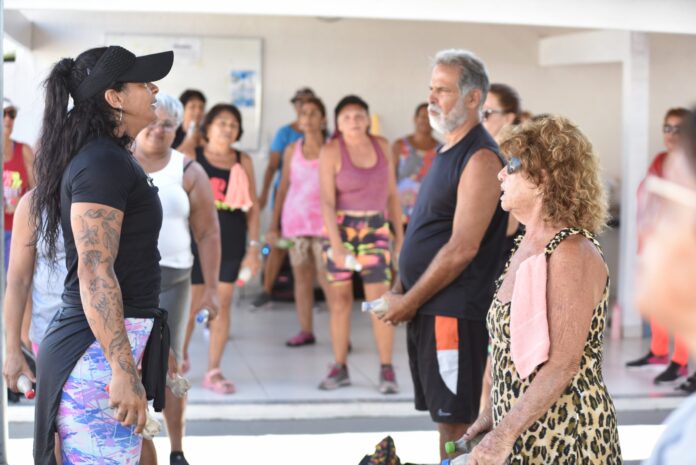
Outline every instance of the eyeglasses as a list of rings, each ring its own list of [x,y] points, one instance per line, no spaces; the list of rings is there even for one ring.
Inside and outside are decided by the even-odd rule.
[[[5,109],[3,115],[5,116],[3,117],[8,117],[13,120],[15,119],[17,115],[17,111],[15,109],[9,108],[10,109]]]
[[[520,171],[522,167],[522,163],[520,159],[516,156],[512,156],[508,161],[506,169],[508,175],[511,175],[516,173]]]
[[[677,135],[681,133],[682,129],[683,129],[681,125],[674,125],[664,124],[662,128],[662,132],[665,134],[673,134]]]
[[[157,129],[159,127],[164,131],[170,132],[175,130],[176,129],[176,125],[173,121],[167,120],[162,120],[164,121],[160,121],[150,124],[147,129],[153,130]]]
[[[483,117],[484,120],[488,120],[492,115],[497,114],[502,114],[506,113],[502,110],[498,109],[484,109],[482,113]]]

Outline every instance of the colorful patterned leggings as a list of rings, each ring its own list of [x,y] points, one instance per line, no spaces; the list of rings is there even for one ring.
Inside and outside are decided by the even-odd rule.
[[[390,234],[389,224],[382,214],[362,215],[354,215],[339,211],[337,215],[338,229],[345,247],[350,252],[355,255],[358,261],[362,265],[361,278],[365,284],[391,283],[392,275],[391,271]],[[338,268],[335,264],[325,253],[327,277],[329,283],[350,282],[354,271]],[[325,252],[331,247],[327,239],[324,245]]]
[[[143,437],[134,433],[135,427],[123,427],[113,416],[113,411],[108,407],[109,397],[105,387],[110,383],[112,371],[99,344],[96,340],[77,363],[64,386],[57,417],[57,427],[61,442],[63,464],[135,465],[139,462]],[[125,319],[125,325],[136,362],[140,362],[153,325],[153,319]]]

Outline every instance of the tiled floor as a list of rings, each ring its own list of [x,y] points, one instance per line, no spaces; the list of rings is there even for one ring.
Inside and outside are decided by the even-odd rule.
[[[379,401],[403,401],[412,399],[413,395],[405,344],[405,328],[398,326],[394,351],[394,364],[401,391],[398,395],[384,396],[377,391],[378,373],[378,360],[369,317],[360,312],[356,304],[352,317],[352,352],[349,357],[349,372],[354,385],[331,392],[317,390],[317,385],[326,373],[328,364],[332,361],[326,305],[321,302],[315,316],[316,345],[297,348],[287,348],[284,341],[298,330],[293,303],[274,303],[268,308],[252,312],[249,303],[252,292],[247,289],[247,295],[240,295],[233,307],[231,337],[223,361],[223,373],[237,385],[237,393],[229,396],[218,395],[200,387],[206,364],[206,343],[202,329],[197,327],[190,352],[192,368],[188,375],[194,384],[189,397],[191,403],[282,403]],[[624,368],[625,361],[645,353],[648,347],[647,341],[638,339],[614,341],[607,338],[605,366],[605,378],[613,397],[639,405],[641,398],[670,398],[676,395],[673,386],[655,386],[651,381],[661,368],[655,367],[628,370]]]

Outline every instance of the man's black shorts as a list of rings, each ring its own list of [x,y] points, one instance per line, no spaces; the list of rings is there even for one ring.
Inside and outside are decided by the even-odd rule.
[[[409,361],[414,387],[416,409],[430,412],[433,421],[440,423],[470,424],[478,417],[483,375],[487,356],[488,333],[484,322],[449,317],[418,314],[407,326],[407,341]]]

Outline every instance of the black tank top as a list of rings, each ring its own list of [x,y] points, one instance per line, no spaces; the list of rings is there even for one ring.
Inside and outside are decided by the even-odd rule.
[[[231,170],[214,167],[204,155],[203,147],[198,147],[196,151],[196,160],[203,168],[209,178],[218,214],[221,239],[221,260],[240,260],[245,254],[247,229],[246,214],[238,209],[232,210],[223,202],[228,188],[228,182]],[[241,153],[235,149],[236,162],[241,164]],[[192,241],[192,250],[196,258],[198,253],[195,241]]]
[[[476,202],[476,198],[457,198],[457,190],[462,173],[472,155],[482,149],[490,150],[500,157],[501,168],[505,163],[499,152],[497,144],[480,123],[470,130],[466,136],[451,148],[438,154],[422,183],[407,230],[399,264],[400,277],[405,290],[410,289],[422,275],[442,247],[449,241],[452,234],[454,214],[458,202]],[[505,239],[508,215],[498,204],[493,217],[485,233],[478,253],[466,269],[445,288],[436,294],[418,310],[424,314],[449,316],[480,321],[484,321],[493,296]]]

